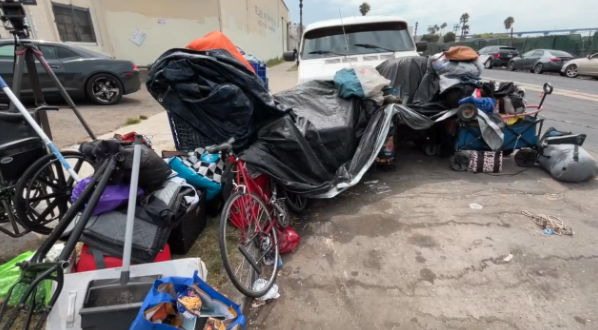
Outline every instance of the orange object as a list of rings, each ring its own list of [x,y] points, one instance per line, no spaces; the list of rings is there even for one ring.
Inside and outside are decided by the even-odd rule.
[[[238,50],[232,41],[224,34],[218,31],[214,31],[207,34],[200,38],[194,40],[187,45],[186,48],[199,51],[204,51],[214,49],[223,49],[227,51],[248,68],[251,72],[256,73],[251,65]]]
[[[465,46],[454,46],[449,48],[449,50],[444,52],[445,57],[450,60],[457,61],[472,61],[478,59],[479,56],[476,51],[469,47]]]

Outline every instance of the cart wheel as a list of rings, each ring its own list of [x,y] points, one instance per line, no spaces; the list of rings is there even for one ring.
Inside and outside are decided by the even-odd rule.
[[[70,196],[75,182],[54,155],[50,154],[41,158],[30,166],[16,183],[14,201],[18,222],[25,227],[40,234],[49,234],[52,230],[56,221],[62,217],[70,205]],[[65,159],[81,177],[91,176],[94,171],[93,164],[80,153],[72,151],[62,151]]]
[[[428,156],[435,156],[439,155],[440,151],[440,145],[431,143],[428,143],[424,145],[424,149],[423,150],[425,155]]]
[[[457,114],[458,118],[462,121],[464,122],[468,122],[473,120],[476,118],[478,110],[477,109],[474,105],[470,104],[462,104],[458,109]]]
[[[521,149],[515,154],[514,159],[517,165],[521,167],[534,167],[538,158],[538,151],[534,149],[528,148],[524,149]]]
[[[283,188],[279,186],[279,191],[281,195],[285,200],[286,207],[292,212],[296,214],[303,214],[306,210],[309,204],[309,199],[301,195],[290,192]]]

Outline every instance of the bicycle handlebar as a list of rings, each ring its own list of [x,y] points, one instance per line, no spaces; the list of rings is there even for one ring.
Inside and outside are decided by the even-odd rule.
[[[223,143],[217,145],[213,145],[205,147],[206,152],[211,153],[216,153],[222,151],[227,152],[232,150],[235,139],[236,138],[232,137],[229,140]]]

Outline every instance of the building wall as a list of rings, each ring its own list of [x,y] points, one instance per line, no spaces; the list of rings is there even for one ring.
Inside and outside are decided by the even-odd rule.
[[[38,0],[38,6],[25,6],[32,31],[32,38],[53,41],[61,41],[56,26],[51,2],[71,5],[89,9],[96,37],[96,43],[71,43],[79,46],[98,51],[123,59],[131,60],[139,65],[150,65],[159,55],[170,48],[183,47],[192,40],[214,30],[223,31],[241,48],[263,60],[280,57],[287,46],[288,9],[283,0]],[[5,30],[0,28],[0,35],[4,38],[11,37]]]
[[[263,60],[281,57],[283,52],[286,50],[287,38],[288,9],[283,0],[220,0],[221,8],[222,31],[232,39],[239,47]]]

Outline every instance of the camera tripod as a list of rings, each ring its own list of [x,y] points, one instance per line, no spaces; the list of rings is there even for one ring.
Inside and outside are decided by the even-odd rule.
[[[44,70],[50,77],[61,95],[70,107],[90,137],[95,140],[95,135],[79,111],[74,102],[44,57],[42,52],[29,40],[23,40],[16,38],[15,53],[16,60],[14,64],[14,68],[13,79],[11,88],[16,96],[20,99],[21,88],[25,66],[26,66],[31,86],[33,93],[37,116],[37,120],[41,125],[46,134],[51,138],[52,137],[46,110],[57,110],[57,108],[47,106],[45,100],[40,83],[35,63],[36,59],[40,63]],[[9,112],[16,112],[15,106],[12,102],[9,107]]]

